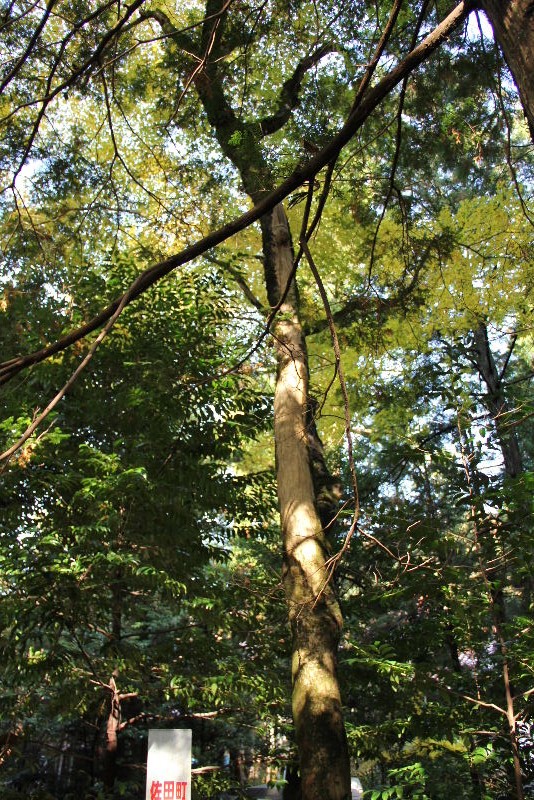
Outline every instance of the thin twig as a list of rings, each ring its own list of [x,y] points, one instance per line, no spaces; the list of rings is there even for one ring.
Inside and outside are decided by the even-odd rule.
[[[115,312],[95,340],[84,358],[64,385],[41,413],[37,416],[17,442],[0,455],[0,461],[6,461],[1,471],[5,470],[11,457],[32,435],[35,431],[59,403],[68,391],[74,384],[79,376],[88,365],[100,344],[111,330],[120,315],[128,303],[128,291],[123,297]],[[129,291],[134,291],[135,281]]]
[[[350,545],[350,541],[357,528],[360,512],[358,489],[358,483],[355,468],[351,427],[350,406],[342,362],[339,342],[326,290],[306,240],[303,236],[300,242],[317,285],[323,304],[327,316],[335,359],[336,369],[343,401],[344,411],[345,435],[351,480],[354,497],[354,508],[352,522],[341,548],[336,555],[328,560],[328,572],[331,577],[336,565]]]

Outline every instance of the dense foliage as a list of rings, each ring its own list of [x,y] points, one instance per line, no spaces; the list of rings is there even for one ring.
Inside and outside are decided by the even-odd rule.
[[[444,3],[217,2],[176,4],[137,0],[130,4],[52,1],[47,4],[9,3],[1,12],[2,69],[0,104],[1,235],[1,450],[21,444],[3,463],[0,488],[0,640],[4,671],[0,699],[0,785],[5,798],[142,797],[147,726],[192,726],[198,764],[221,766],[228,750],[232,769],[197,774],[196,793],[207,797],[247,781],[287,778],[290,795],[297,762],[290,723],[290,645],[279,575],[275,465],[270,423],[275,368],[260,232],[250,224],[219,246],[167,266],[165,260],[230,221],[288,177],[310,168],[350,115],[451,9]],[[435,53],[384,93],[377,111],[366,115],[339,157],[295,184],[286,205],[296,248],[307,237],[309,260],[298,263],[300,317],[306,336],[314,415],[330,462],[341,479],[337,522],[327,528],[329,556],[344,548],[334,576],[345,620],[338,661],[352,768],[372,798],[522,798],[534,787],[532,493],[534,486],[532,293],[534,281],[532,222],[533,150],[514,84],[481,11],[457,23]],[[7,359],[37,351],[85,326],[84,333],[20,368]],[[113,318],[118,299],[153,267],[165,278],[147,282]],[[63,385],[65,393],[30,436],[26,432]],[[315,212],[320,223],[304,238]]]

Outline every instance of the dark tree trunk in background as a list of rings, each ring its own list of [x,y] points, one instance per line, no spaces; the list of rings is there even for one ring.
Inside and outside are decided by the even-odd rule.
[[[497,435],[503,458],[505,472],[508,477],[514,478],[523,472],[523,467],[519,444],[514,428],[510,426],[510,410],[504,393],[503,378],[497,369],[489,343],[486,325],[482,324],[474,332],[474,345],[472,349],[473,359],[479,373],[487,388],[487,392],[483,400],[484,404],[493,418]]]
[[[481,0],[480,6],[486,13],[492,25],[496,40],[501,48],[517,87],[527,120],[532,140],[534,140],[534,0]]]
[[[117,768],[117,759],[118,737],[120,722],[120,696],[116,684],[115,677],[111,676],[109,684],[110,694],[110,703],[106,726],[106,742],[103,763],[103,779],[104,787],[108,790],[113,789],[116,780]]]

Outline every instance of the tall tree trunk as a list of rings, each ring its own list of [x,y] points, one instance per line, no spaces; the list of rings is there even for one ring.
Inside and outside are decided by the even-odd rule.
[[[320,440],[315,429],[308,391],[308,360],[305,338],[299,316],[297,287],[294,279],[278,315],[274,333],[277,362],[277,374],[274,405],[274,427],[278,488],[283,544],[283,577],[293,641],[292,651],[293,711],[300,767],[302,800],[345,800],[350,797],[350,763],[343,721],[337,674],[337,651],[342,625],[342,616],[327,569],[328,549],[322,520],[331,517],[335,504],[329,501],[333,486],[325,464]],[[255,203],[274,186],[275,179],[260,142],[265,133],[262,122],[250,123],[234,110],[224,84],[221,65],[230,50],[225,50],[224,37],[227,21],[221,0],[206,0],[205,19],[199,43],[183,41],[186,51],[195,51],[204,69],[195,76],[196,90],[223,153],[239,172],[246,193]],[[261,220],[266,289],[271,307],[278,304],[291,276],[293,265],[293,252],[288,222],[283,206],[279,205]],[[163,13],[151,11],[167,35],[170,49],[182,37]],[[289,118],[282,111],[275,126],[272,119],[268,126],[271,133],[279,129]],[[301,67],[304,71],[314,64],[314,60],[305,59]]]
[[[493,27],[495,38],[502,50],[515,82],[518,89],[529,127],[532,140],[534,140],[534,0],[481,0],[480,5],[486,13]]]
[[[343,800],[350,795],[350,767],[336,670],[337,650],[342,624],[341,612],[327,570],[328,546],[317,507],[309,445],[308,416],[308,359],[305,339],[299,317],[296,283],[292,281],[275,328],[275,343],[278,365],[274,406],[274,421],[277,479],[284,552],[283,578],[293,639],[292,658],[293,697],[292,703],[301,774],[301,795],[306,800]],[[291,277],[293,257],[289,227],[283,207],[279,205],[262,223],[268,294],[271,305],[278,303]]]
[[[493,419],[503,458],[505,472],[508,477],[517,477],[523,470],[523,466],[517,437],[513,429],[508,426],[506,416],[509,410],[504,392],[502,378],[497,369],[489,343],[486,325],[482,324],[474,332],[474,345],[472,349],[473,359],[480,375],[486,385],[488,391],[483,401]]]
[[[506,709],[499,709],[506,718],[513,765],[513,778],[515,786],[515,800],[525,800],[521,764],[521,756],[517,729],[519,717],[513,703],[521,697],[512,687],[510,672],[510,656],[505,629],[506,615],[502,586],[500,582],[496,590],[496,581],[498,574],[495,568],[496,560],[492,551],[488,554],[486,546],[488,529],[487,520],[481,525],[478,516],[478,508],[480,496],[477,468],[474,464],[473,453],[466,438],[462,433],[461,440],[462,459],[471,501],[471,515],[475,540],[475,549],[478,559],[479,573],[482,577],[487,597],[493,633],[499,649],[501,671],[506,701]],[[490,353],[486,328],[482,323],[477,330],[478,344],[484,339],[488,345],[488,353]],[[506,575],[502,574],[503,584],[506,580]]]

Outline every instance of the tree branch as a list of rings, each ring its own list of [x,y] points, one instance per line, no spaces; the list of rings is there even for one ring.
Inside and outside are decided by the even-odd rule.
[[[176,721],[177,715],[173,714],[169,715],[165,715],[143,712],[122,722],[119,724],[119,731],[123,731],[127,727],[143,722],[148,722],[153,720],[162,721]],[[234,709],[223,708],[218,710],[210,712],[193,712],[179,715],[180,721],[191,720],[198,720],[213,719],[226,714],[231,713]],[[203,767],[196,770],[192,770],[192,773],[199,772],[203,770],[212,769]]]
[[[312,68],[326,55],[337,50],[330,42],[318,48],[311,54],[301,59],[290,78],[283,83],[280,93],[277,110],[274,114],[263,118],[259,123],[262,136],[270,135],[281,129],[289,119],[294,110],[298,107],[300,101],[299,94],[303,79],[307,72]]]
[[[499,383],[502,383],[511,357],[517,340],[517,332],[513,332],[509,347],[506,354],[503,364],[498,377]]]
[[[317,155],[295,169],[293,173],[276,188],[259,199],[253,208],[190,246],[145,270],[124,293],[88,322],[50,345],[25,356],[16,357],[0,364],[0,385],[6,383],[19,372],[31,365],[38,363],[63,350],[99,328],[115,313],[120,305],[125,306],[144,293],[147,289],[179,267],[199,257],[257,221],[303,184],[313,179],[352,138],[380,103],[403,79],[408,73],[416,68],[429,57],[465,19],[469,9],[467,3],[462,0],[448,16],[411,52],[377,84],[369,90],[357,108],[353,111],[340,131]]]
[[[31,436],[40,425],[58,404],[75,382],[81,373],[89,363],[101,343],[112,328],[128,302],[128,291],[121,300],[114,313],[109,319],[107,323],[91,346],[87,354],[60,390],[41,413],[37,415],[17,442],[0,455],[0,461],[6,461],[5,468],[11,457]],[[132,289],[135,284],[132,284]]]
[[[351,430],[351,418],[348,394],[341,357],[341,349],[327,294],[323,283],[305,237],[302,237],[300,242],[317,285],[327,318],[333,348],[335,357],[336,371],[343,400],[345,431],[345,437],[351,482],[354,495],[354,507],[351,524],[340,549],[327,563],[327,582],[332,578],[335,568],[348,548],[351,540],[357,528],[360,512],[358,484],[353,453],[353,442]],[[316,597],[316,602],[320,599]]]
[[[0,84],[0,94],[2,94],[29,56],[34,48],[40,35],[42,32],[48,20],[54,6],[57,0],[49,0],[42,17],[37,26],[25,50],[21,55],[5,78]]]
[[[224,270],[229,273],[232,278],[239,287],[248,301],[259,311],[263,314],[267,314],[269,310],[256,296],[243,276],[238,269],[229,262],[211,255],[207,255],[207,260],[219,266]]]
[[[371,297],[364,295],[352,298],[340,309],[332,314],[332,321],[339,326],[347,325],[354,321],[351,317],[354,312],[367,313],[373,311],[378,314],[384,312],[403,307],[406,300],[417,288],[419,275],[431,250],[430,244],[421,256],[409,283],[405,286],[400,288],[396,294],[388,298],[384,298],[379,296]],[[311,335],[321,332],[327,328],[329,324],[327,318],[316,320],[305,328],[306,335]]]
[[[390,201],[393,195],[395,183],[395,178],[401,153],[402,135],[402,119],[408,83],[409,73],[404,78],[402,83],[397,110],[397,120],[395,140],[395,149],[391,165],[388,188],[381,212],[374,234],[369,258],[368,283],[370,286],[374,261],[374,257],[380,229],[383,221]],[[424,0],[411,41],[410,50],[414,48],[428,9],[429,0]]]
[[[457,691],[443,683],[440,680],[437,676],[428,676],[428,678],[440,688],[448,693],[466,701],[474,705],[494,710],[506,717],[507,713],[505,709],[493,703],[484,701],[478,698],[475,698]]]

